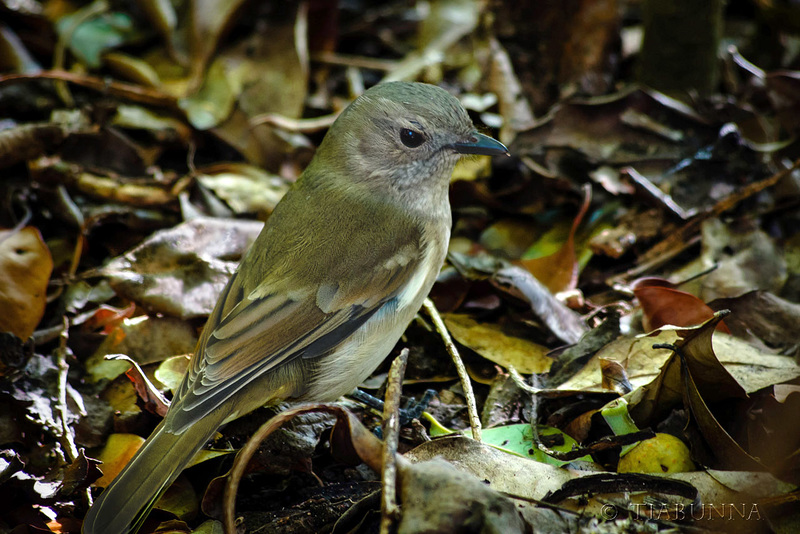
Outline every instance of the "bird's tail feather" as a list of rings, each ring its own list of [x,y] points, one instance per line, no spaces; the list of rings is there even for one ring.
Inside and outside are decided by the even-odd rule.
[[[182,434],[169,433],[162,422],[125,467],[94,503],[84,519],[82,530],[83,534],[129,534],[137,531],[160,496],[170,485],[197,453],[214,434],[216,427],[211,425],[195,425]]]

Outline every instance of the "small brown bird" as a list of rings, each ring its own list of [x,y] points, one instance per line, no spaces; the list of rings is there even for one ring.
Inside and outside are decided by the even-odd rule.
[[[306,170],[278,205],[222,293],[203,331],[189,368],[165,418],[125,468],[95,502],[83,522],[84,534],[122,534],[136,531],[160,495],[222,425],[261,406],[286,401],[332,401],[350,392],[370,374],[391,350],[421,306],[444,262],[452,223],[447,190],[454,165],[462,154],[500,155],[508,152],[501,143],[477,132],[460,102],[441,88],[419,83],[394,82],[373,87],[352,103],[335,121]]]

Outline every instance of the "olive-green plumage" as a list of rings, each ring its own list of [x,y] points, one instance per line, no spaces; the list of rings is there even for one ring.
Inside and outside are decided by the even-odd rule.
[[[122,472],[100,496],[84,519],[84,534],[123,534],[136,531],[157,499],[220,426],[263,405],[287,401],[332,401],[350,392],[377,367],[393,347],[427,295],[445,258],[451,223],[447,184],[460,154],[506,154],[501,143],[477,133],[459,101],[440,88],[426,84],[397,82],[379,85],[365,92],[340,115],[325,137],[312,162],[278,206],[223,291],[203,331],[187,373],[165,418]]]

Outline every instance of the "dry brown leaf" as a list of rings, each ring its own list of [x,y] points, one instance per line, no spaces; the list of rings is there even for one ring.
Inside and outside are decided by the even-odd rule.
[[[579,212],[574,219],[567,239],[559,250],[553,254],[544,257],[520,260],[520,264],[528,270],[554,294],[574,289],[577,285],[579,270],[579,266],[575,248],[575,236],[581,222],[589,209],[591,200],[591,190],[588,186],[584,188],[585,197]]]
[[[105,360],[105,356],[109,354],[124,353],[141,365],[159,362],[175,355],[192,352],[197,341],[197,333],[195,327],[188,322],[171,317],[157,317],[140,316],[124,320],[120,326],[105,338],[94,354],[88,358],[85,364],[88,380],[112,379],[125,372],[130,366],[127,362]]]
[[[692,294],[680,290],[667,280],[652,277],[639,279],[632,284],[633,293],[639,301],[643,311],[643,325],[645,330],[652,330],[667,325],[682,326],[686,327],[700,324],[712,318],[715,312],[701,300]],[[718,330],[727,333],[731,333],[721,320],[717,326]]]
[[[198,218],[154,234],[136,248],[112,260],[95,274],[109,276],[112,288],[119,294],[150,310],[186,319],[208,315],[213,308],[219,294],[238,264],[238,259],[242,256],[261,230],[263,223],[255,221]]]
[[[784,254],[776,241],[766,232],[748,221],[735,225],[729,224],[718,218],[706,220],[702,225],[702,250],[700,256],[680,270],[672,274],[673,279],[690,279],[695,275],[715,267],[711,272],[683,285],[684,290],[688,291],[707,302],[720,298],[736,297],[753,290],[764,290],[779,294],[787,278],[787,266]]]
[[[694,440],[692,449],[695,458],[712,467],[727,469],[763,470],[763,466],[744,449],[724,428],[712,408],[722,402],[728,403],[748,398],[744,389],[719,361],[712,346],[713,331],[723,315],[719,314],[699,327],[678,330],[679,338],[669,346],[674,347],[656,379],[647,385],[632,392],[629,396],[630,412],[639,425],[653,424],[680,403],[688,410],[701,433],[703,440]]]
[[[24,340],[31,336],[43,316],[46,304],[46,291],[53,266],[52,257],[37,228],[27,227],[20,230],[0,230],[0,331],[9,331]]]
[[[654,349],[652,345],[675,343],[679,337],[675,327],[665,327],[647,335],[634,337],[629,336],[621,337],[610,343],[596,353],[582,369],[561,385],[558,389],[569,390],[603,391],[600,359],[616,360],[622,364],[632,385],[636,388],[650,383],[658,376],[663,366],[671,357],[671,353],[664,349]],[[800,376],[800,367],[791,357],[763,352],[732,336],[717,332],[713,337],[713,349],[723,367],[731,374],[748,394],[773,384],[789,381]],[[675,392],[678,398],[681,393]]]

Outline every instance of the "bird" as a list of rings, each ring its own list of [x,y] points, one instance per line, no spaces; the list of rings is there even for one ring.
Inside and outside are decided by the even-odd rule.
[[[385,82],[368,89],[345,108],[328,130],[310,163],[277,206],[220,295],[200,337],[186,373],[165,416],[124,469],[99,496],[83,519],[83,534],[124,534],[136,532],[161,494],[223,425],[259,407],[281,403],[330,402],[353,391],[388,356],[427,296],[445,260],[452,222],[448,194],[451,174],[459,158],[465,155],[509,155],[504,144],[478,131],[458,99],[438,86],[415,82]]]

